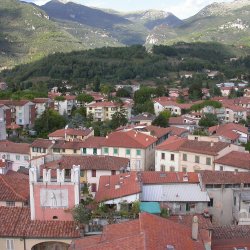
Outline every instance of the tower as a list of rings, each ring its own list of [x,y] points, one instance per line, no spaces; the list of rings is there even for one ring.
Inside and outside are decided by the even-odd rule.
[[[69,221],[73,220],[71,209],[75,206],[79,204],[80,190],[80,166],[73,165],[71,172],[70,178],[65,178],[65,169],[44,169],[41,177],[39,167],[34,167],[30,168],[29,173],[30,196],[31,218],[33,220],[54,220]]]

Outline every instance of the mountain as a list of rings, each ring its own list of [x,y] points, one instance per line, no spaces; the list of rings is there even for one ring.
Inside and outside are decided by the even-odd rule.
[[[250,46],[250,0],[237,0],[230,3],[215,3],[208,6],[192,17],[185,20],[180,26],[174,27],[157,27],[151,31],[147,38],[146,45],[159,44],[171,44],[179,41],[192,42],[203,42],[214,41],[227,44]]]
[[[114,14],[107,13],[101,10],[95,9],[82,5],[71,2],[62,3],[62,2],[57,0],[53,0],[40,7],[43,10],[48,14],[51,18],[71,21],[83,24],[92,27],[104,29],[111,29],[114,25],[121,24],[130,24],[129,20]]]

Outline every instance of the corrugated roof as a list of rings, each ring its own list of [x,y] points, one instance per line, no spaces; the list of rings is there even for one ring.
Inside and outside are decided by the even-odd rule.
[[[159,201],[180,202],[207,202],[210,200],[208,195],[207,192],[201,190],[201,188],[199,184],[174,184],[172,185],[144,185],[142,189],[142,201]]]

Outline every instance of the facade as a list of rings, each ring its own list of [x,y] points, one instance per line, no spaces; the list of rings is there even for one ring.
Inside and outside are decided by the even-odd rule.
[[[131,105],[126,105],[122,104],[122,105],[117,103],[111,102],[98,102],[94,103],[91,103],[87,105],[86,104],[87,111],[87,115],[90,115],[90,113],[92,114],[95,121],[103,121],[110,120],[112,119],[112,115],[116,112],[122,111],[125,115],[126,114],[128,121],[131,117]]]
[[[40,117],[46,109],[50,108],[54,108],[54,102],[49,98],[34,98],[33,103],[35,103],[36,113],[36,117]]]
[[[29,144],[25,143],[16,143],[8,141],[0,141],[0,159],[5,159],[12,162],[12,170],[16,171],[23,167],[26,168],[30,167],[29,166],[30,156],[30,151]]]
[[[128,158],[130,161],[130,170],[147,170],[154,169],[155,146],[157,141],[157,138],[147,134],[132,130],[127,131],[121,131],[110,133],[107,137],[102,147],[102,155],[116,156]]]
[[[81,154],[84,155],[101,155],[102,153],[102,147],[106,139],[106,137],[102,137],[90,136],[85,141],[81,143]]]
[[[53,141],[45,139],[36,139],[30,146],[30,155],[31,159],[45,155],[46,155],[52,152]]]
[[[239,123],[240,120],[246,120],[247,118],[247,109],[239,106],[233,105],[226,105],[226,111],[225,122],[235,123]]]
[[[60,101],[54,100],[54,110],[58,112],[61,115],[68,114],[66,115],[71,115],[72,108],[77,106],[76,101],[76,96],[73,96],[68,95],[64,96],[65,100]]]
[[[147,112],[144,112],[144,113],[137,115],[133,117],[131,117],[130,121],[131,123],[136,125],[140,124],[147,125],[147,126],[152,124],[153,120],[157,117],[156,116],[151,114]]]

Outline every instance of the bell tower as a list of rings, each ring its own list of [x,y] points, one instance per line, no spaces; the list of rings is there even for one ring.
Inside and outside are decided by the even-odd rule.
[[[30,196],[31,218],[33,220],[54,220],[69,221],[73,220],[71,212],[72,208],[79,204],[80,196],[80,166],[73,166],[70,172],[70,176],[65,177],[65,169],[43,169],[42,176],[40,176],[40,171],[38,167],[34,167],[30,168],[29,173]]]

